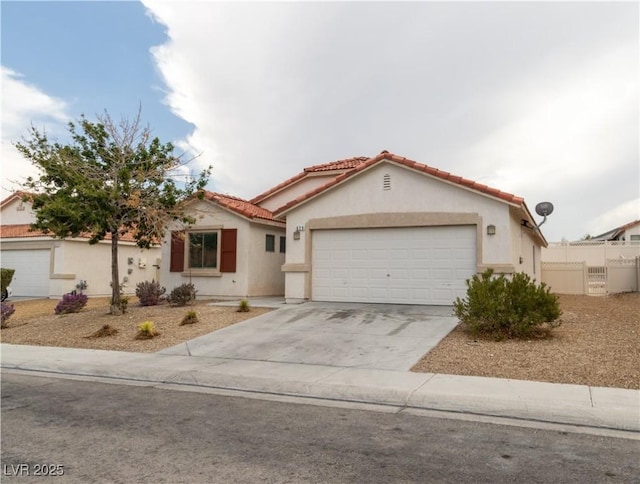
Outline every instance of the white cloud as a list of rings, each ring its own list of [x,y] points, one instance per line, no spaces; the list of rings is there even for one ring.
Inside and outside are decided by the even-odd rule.
[[[586,225],[586,233],[593,236],[604,233],[615,228],[636,220],[640,220],[640,197],[627,201],[589,220]]]
[[[547,240],[581,237],[587,230],[587,221],[636,196],[640,179],[638,157],[639,78],[637,4],[522,2],[396,2],[253,3],[243,2],[175,2],[143,0],[152,17],[167,27],[168,41],[152,50],[157,66],[167,85],[166,101],[174,113],[194,125],[193,132],[178,145],[201,155],[200,165],[213,164],[214,189],[249,198],[301,170],[305,166],[351,156],[374,155],[384,149],[525,197],[530,208],[543,199],[553,201],[557,208],[544,227]]]
[[[30,84],[23,80],[21,75],[3,66],[0,67],[2,91],[1,112],[1,152],[2,162],[1,187],[3,199],[12,192],[19,188],[18,184],[22,182],[27,177],[37,174],[35,167],[16,150],[12,143],[20,141],[22,137],[28,134],[28,129],[32,124],[43,131],[46,123],[46,133],[54,135],[62,131],[64,125],[69,119],[67,112],[68,107],[65,101],[48,95],[37,87]]]

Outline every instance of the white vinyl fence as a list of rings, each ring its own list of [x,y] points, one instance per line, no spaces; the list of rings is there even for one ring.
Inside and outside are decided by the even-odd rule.
[[[640,256],[633,259],[607,259],[604,265],[593,266],[587,265],[587,261],[577,262],[542,262],[541,281],[550,286],[551,290],[558,294],[599,295],[604,295],[625,292],[638,292],[640,288]]]
[[[637,257],[640,257],[640,241],[597,241],[585,240],[587,241],[550,243],[547,248],[542,248],[541,253],[541,262],[585,262],[589,266],[605,266],[607,260],[616,259],[628,259],[633,260]]]

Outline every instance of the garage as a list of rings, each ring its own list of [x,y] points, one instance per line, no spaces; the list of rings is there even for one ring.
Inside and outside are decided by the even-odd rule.
[[[10,286],[11,287],[13,296],[26,297],[49,297],[50,249],[39,249],[37,250],[3,250],[1,254],[1,259],[2,267],[7,268],[15,269],[15,273]]]
[[[457,226],[341,229],[335,230],[314,230],[312,237],[312,299],[318,301],[442,305],[451,305],[456,297],[464,297],[466,290],[465,281],[476,273],[476,225]]]

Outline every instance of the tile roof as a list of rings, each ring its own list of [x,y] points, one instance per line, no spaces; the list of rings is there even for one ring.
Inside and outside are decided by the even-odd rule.
[[[53,234],[49,233],[47,234],[40,230],[30,231],[30,224],[10,224],[8,225],[0,225],[0,238],[15,238],[38,237],[48,237],[53,238]],[[135,239],[132,233],[127,233],[125,234],[121,234],[119,240],[127,242],[135,242]],[[88,233],[81,233],[78,238],[88,239],[92,236]],[[107,234],[104,240],[111,240],[110,234]]]
[[[206,191],[204,193],[204,198],[210,201],[212,201],[230,210],[248,218],[255,219],[262,219],[271,221],[282,222],[275,219],[272,212],[262,207],[257,206],[249,201],[237,197]]]
[[[0,202],[0,207],[3,207],[12,201],[17,199],[21,200],[24,196],[28,196],[32,194],[31,193],[22,191],[15,191]]]
[[[640,224],[640,219],[633,221],[605,232],[596,236],[592,237],[592,239],[607,238],[611,239],[617,237],[623,232],[630,228],[634,227],[636,225]]]
[[[362,156],[358,157],[355,157],[317,165],[314,165],[310,167],[304,168],[304,172],[320,172],[336,170],[342,170],[351,169],[355,168],[369,160],[369,157]]]
[[[378,155],[363,162],[358,164],[352,169],[337,176],[323,185],[298,197],[279,208],[273,212],[276,216],[289,209],[317,195],[383,160],[390,161],[458,185],[462,186],[516,205],[521,205],[525,202],[523,198],[488,186],[426,165],[389,152],[385,150]]]
[[[269,196],[275,193],[312,173],[324,173],[334,171],[338,171],[351,170],[368,160],[368,157],[361,156],[359,157],[355,157],[312,166],[304,168],[303,171],[279,184],[258,195],[250,200],[250,202],[255,204],[260,202]]]

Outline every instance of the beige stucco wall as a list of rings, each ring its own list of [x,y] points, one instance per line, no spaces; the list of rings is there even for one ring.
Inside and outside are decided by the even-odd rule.
[[[305,177],[295,182],[281,191],[272,195],[262,202],[258,203],[262,207],[272,211],[277,209],[283,206],[290,201],[301,195],[305,194],[323,185],[337,176],[335,172],[331,174],[321,172],[309,174]]]
[[[236,273],[223,273],[211,271],[186,270],[182,273],[170,272],[170,231],[167,232],[162,244],[161,283],[169,292],[174,288],[184,283],[193,282],[200,296],[228,298],[262,295],[283,294],[284,277],[279,269],[281,264],[271,261],[269,257],[265,257],[265,233],[284,234],[284,229],[279,226],[271,226],[252,222],[207,201],[198,201],[192,206],[197,222],[191,227],[205,229],[237,228]],[[181,226],[173,225],[170,230],[180,230]],[[278,254],[278,241],[276,236],[276,254]]]
[[[384,226],[418,226],[472,224],[477,226],[477,262],[479,271],[491,266],[502,272],[513,272],[515,253],[521,251],[521,240],[512,238],[513,224],[508,204],[394,164],[383,163],[351,179],[347,182],[286,213],[288,245],[286,263],[283,269],[286,274],[285,297],[292,301],[310,297],[310,281],[312,240],[315,221],[320,220],[324,227],[330,227],[332,218],[336,220],[339,227],[346,228],[350,225],[344,217],[354,215],[354,222],[384,220]],[[293,240],[293,233],[299,225],[306,227],[298,240]],[[390,175],[391,190],[383,190],[383,176]],[[488,224],[496,225],[496,235],[489,236],[485,233]],[[384,217],[379,214],[394,214]]]
[[[251,229],[249,251],[249,281],[248,296],[280,296],[284,295],[285,276],[281,268],[285,261],[285,254],[280,252],[280,237],[286,236],[285,228],[281,227],[267,226],[256,224],[251,224]],[[275,236],[275,252],[266,252],[266,234],[270,234]]]
[[[53,256],[53,273],[50,284],[50,297],[60,297],[74,289],[81,280],[85,280],[89,287],[83,292],[90,296],[111,295],[111,241],[104,241],[91,246],[86,240],[54,241]],[[128,295],[135,294],[136,285],[141,282],[158,278],[158,272],[154,265],[161,252],[159,247],[148,249],[141,249],[134,244],[125,242],[118,242],[118,265],[120,281],[124,283],[123,292]],[[133,259],[131,264],[128,259]]]

